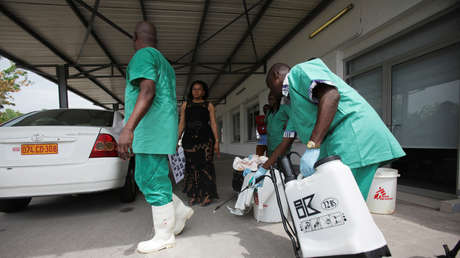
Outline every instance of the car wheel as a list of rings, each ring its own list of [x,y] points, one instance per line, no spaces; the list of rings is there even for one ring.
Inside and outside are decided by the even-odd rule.
[[[25,209],[31,201],[32,198],[30,197],[26,197],[28,198],[24,198],[4,199],[0,199],[0,212],[15,212],[20,211]]]
[[[134,162],[135,161],[131,160],[129,165],[127,174],[124,186],[121,188],[120,193],[120,198],[121,202],[131,202],[135,200],[138,192],[138,188],[135,181],[134,174],[135,169],[134,168]]]

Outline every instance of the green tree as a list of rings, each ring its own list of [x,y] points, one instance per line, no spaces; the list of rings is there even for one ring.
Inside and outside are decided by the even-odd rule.
[[[19,116],[23,114],[18,111],[15,111],[11,109],[6,109],[5,111],[1,111],[4,107],[6,105],[14,106],[14,100],[10,93],[12,93],[20,91],[21,87],[25,87],[30,85],[31,83],[27,76],[27,72],[21,69],[18,69],[14,63],[10,63],[9,67],[0,71],[0,124]]]
[[[0,112],[0,124],[1,124],[14,118],[19,116],[24,115],[18,111],[15,111],[11,109],[7,109],[3,112]]]
[[[30,85],[31,83],[27,76],[27,71],[21,70],[23,69],[18,69],[14,63],[11,63],[9,67],[3,70],[0,70],[0,109],[4,108],[5,105],[9,105],[14,106],[13,98],[11,95],[11,93],[20,91],[21,87],[25,87]]]

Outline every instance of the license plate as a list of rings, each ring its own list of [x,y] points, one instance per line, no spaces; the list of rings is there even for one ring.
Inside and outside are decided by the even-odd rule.
[[[34,155],[53,154],[57,154],[58,152],[58,144],[22,144],[21,147],[21,155]]]

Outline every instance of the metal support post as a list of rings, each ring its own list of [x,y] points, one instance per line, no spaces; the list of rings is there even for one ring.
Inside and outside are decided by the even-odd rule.
[[[62,108],[68,108],[68,104],[67,85],[67,80],[69,73],[68,65],[57,65],[56,68],[56,73],[58,78],[59,98],[59,107]]]
[[[457,154],[457,177],[456,192],[457,198],[460,199],[460,133],[458,133],[458,137]],[[459,119],[459,123],[458,127],[460,130],[460,116]],[[459,109],[459,117],[460,115],[460,107]]]

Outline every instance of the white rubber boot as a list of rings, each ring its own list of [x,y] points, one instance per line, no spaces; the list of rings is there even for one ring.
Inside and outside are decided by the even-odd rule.
[[[162,206],[152,206],[152,218],[153,216],[155,235],[151,240],[140,242],[137,247],[137,251],[141,253],[149,253],[158,251],[166,248],[170,248],[174,247],[175,243],[174,229],[175,223],[174,208],[173,201],[167,204]]]
[[[181,234],[185,226],[186,221],[191,218],[194,213],[193,209],[185,205],[184,204],[180,198],[174,194],[173,193],[173,198],[172,196],[175,212],[175,225],[174,234],[176,235]]]

